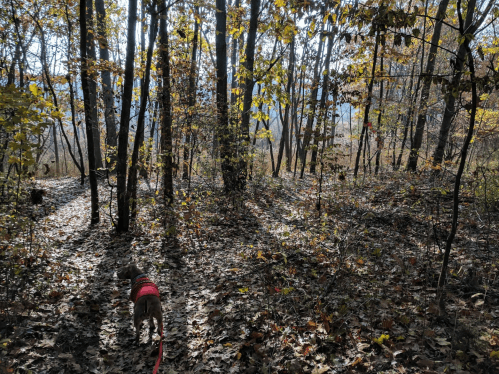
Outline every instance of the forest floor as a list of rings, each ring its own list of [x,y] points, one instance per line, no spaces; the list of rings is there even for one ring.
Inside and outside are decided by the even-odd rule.
[[[142,329],[140,346],[135,345],[129,281],[117,280],[116,269],[134,260],[157,284],[161,294],[165,332],[160,373],[400,373],[499,373],[499,230],[498,212],[483,213],[480,203],[465,191],[462,196],[458,233],[453,244],[446,287],[445,314],[434,301],[445,240],[450,229],[452,185],[448,180],[433,184],[427,176],[411,176],[401,173],[363,181],[355,187],[351,181],[328,180],[324,182],[320,214],[317,209],[317,179],[261,178],[250,183],[244,196],[227,197],[207,180],[195,180],[188,194],[185,182],[176,184],[176,240],[164,236],[162,205],[152,186],[142,185],[139,218],[130,233],[118,236],[112,228],[109,215],[110,189],[100,182],[101,223],[90,228],[90,193],[87,182],[82,188],[76,178],[38,180],[37,184],[49,192],[41,206],[31,207],[38,219],[34,230],[31,259],[18,259],[23,273],[16,298],[0,309],[0,373],[151,373],[158,355],[158,334],[149,341],[147,323]]]

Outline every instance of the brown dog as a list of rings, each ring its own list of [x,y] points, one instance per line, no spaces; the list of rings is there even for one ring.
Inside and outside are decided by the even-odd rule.
[[[161,306],[158,289],[156,285],[148,279],[146,275],[141,270],[137,268],[136,264],[133,263],[121,268],[117,272],[118,279],[130,279],[132,288],[130,298],[135,303],[134,310],[134,324],[136,331],[136,343],[139,342],[141,324],[143,320],[149,318],[150,330],[150,334],[151,338],[155,328],[153,318],[155,318],[159,328],[158,333],[161,334],[163,330],[163,324]]]

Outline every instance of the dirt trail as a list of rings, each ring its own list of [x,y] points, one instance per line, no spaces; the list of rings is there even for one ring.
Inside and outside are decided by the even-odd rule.
[[[148,342],[148,326],[142,329],[141,346],[134,345],[129,282],[116,279],[115,270],[120,266],[134,260],[156,282],[161,292],[165,329],[164,359],[159,373],[311,373],[396,370],[408,373],[439,371],[446,367],[452,372],[465,363],[479,373],[491,373],[497,362],[488,358],[499,330],[499,293],[493,265],[496,247],[483,251],[483,228],[469,224],[457,237],[451,268],[456,274],[448,284],[448,316],[438,316],[432,303],[438,271],[438,250],[451,215],[444,211],[450,202],[443,198],[437,203],[442,212],[436,222],[433,198],[424,192],[425,183],[417,180],[405,183],[377,182],[354,190],[335,183],[326,184],[321,217],[315,210],[316,196],[312,181],[265,181],[252,187],[239,202],[199,187],[189,196],[179,192],[176,205],[177,241],[165,241],[161,224],[161,202],[143,185],[141,208],[138,224],[127,235],[115,235],[108,214],[109,189],[101,186],[101,224],[89,228],[89,189],[71,178],[41,181],[39,185],[50,191],[42,207],[36,207],[39,216],[34,241],[44,245],[36,264],[28,272],[23,301],[15,302],[9,312],[17,323],[3,351],[8,367],[38,373],[151,373],[157,356],[158,335]],[[463,222],[472,222],[472,205],[463,207]],[[480,278],[467,278],[468,268],[478,273]],[[486,291],[485,304],[475,295]]]

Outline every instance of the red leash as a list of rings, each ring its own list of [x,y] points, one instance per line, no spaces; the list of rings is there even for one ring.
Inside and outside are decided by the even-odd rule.
[[[162,352],[163,352],[162,348],[163,336],[163,327],[161,327],[161,337],[159,345],[159,355],[154,368],[153,374],[156,374],[158,370],[162,357]]]

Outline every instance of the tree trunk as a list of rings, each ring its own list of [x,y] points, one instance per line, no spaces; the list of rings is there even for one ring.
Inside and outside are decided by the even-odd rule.
[[[416,127],[412,146],[408,162],[407,169],[411,171],[416,171],[419,151],[421,147],[424,131],[428,107],[428,103],[433,74],[436,62],[436,59],[443,21],[445,19],[446,11],[449,1],[450,0],[441,0],[436,17],[436,21],[430,47],[425,75],[422,90]]]
[[[408,93],[409,91],[409,111],[406,116],[402,116],[402,120],[406,119],[404,127],[402,140],[401,147],[396,165],[394,166],[394,170],[399,170],[404,152],[407,139],[409,126],[412,126],[411,122],[413,115],[413,111],[415,104],[413,101],[416,99],[416,95],[411,96],[414,80],[415,68],[415,64],[413,64],[410,79]]]
[[[244,67],[246,76],[244,82],[241,86],[244,93],[243,102],[243,109],[241,122],[242,142],[243,140],[241,159],[239,163],[240,167],[237,188],[239,190],[244,190],[246,184],[247,170],[247,158],[250,141],[250,136],[249,132],[251,112],[254,82],[253,74],[254,60],[258,22],[258,18],[260,10],[260,0],[251,0],[251,7],[249,28],[246,46]]]
[[[380,82],[379,101],[379,107],[378,105],[379,110],[377,122],[377,130],[376,145],[377,143],[375,166],[375,175],[378,175],[379,170],[380,166],[380,161],[382,146],[383,144],[381,128],[382,124],[381,125],[383,110],[383,103],[384,85],[384,81],[382,78]],[[380,59],[380,73],[383,77],[384,69],[384,56],[382,52]],[[389,72],[389,76],[392,74]],[[383,50],[384,53],[384,47]]]
[[[457,97],[451,92],[446,95],[446,105],[439,133],[438,143],[433,155],[433,165],[437,166],[441,164],[443,159],[445,147],[447,143],[449,131],[451,127],[452,121],[455,114],[455,102]],[[472,25],[475,8],[476,0],[470,0],[468,4],[466,19],[464,22],[464,30],[466,30],[466,35],[474,35],[488,14],[494,2],[495,1],[491,0],[482,14],[480,19],[474,24]],[[463,42],[459,47],[456,60],[455,61],[455,73],[451,83],[451,87],[457,87],[460,82],[467,51],[467,44]]]
[[[105,109],[104,115],[106,124],[106,147],[112,148],[112,150],[107,152],[106,157],[106,162],[107,168],[116,161],[116,147],[117,143],[116,122],[114,108],[114,102],[113,87],[111,79],[109,53],[106,26],[106,14],[103,0],[95,0],[95,5],[97,16],[97,30],[99,37],[99,47],[101,66],[104,65],[101,71],[102,86],[103,98]],[[108,164],[107,157],[111,160]]]
[[[124,232],[128,231],[129,225],[129,199],[127,195],[126,186],[127,164],[128,159],[127,154],[131,104],[133,92],[134,74],[135,37],[137,13],[137,0],[129,0],[128,12],[127,44],[122,101],[122,108],[120,121],[119,138],[116,170],[117,174],[117,193],[118,219],[117,232]]]
[[[149,31],[149,44],[148,46],[144,76],[142,83],[141,91],[140,106],[136,129],[133,151],[132,156],[132,161],[128,176],[127,189],[127,195],[132,200],[131,203],[132,208],[131,215],[132,220],[135,220],[137,213],[137,199],[138,179],[139,155],[140,149],[144,143],[144,124],[146,108],[149,94],[150,76],[150,70],[152,61],[152,57],[156,35],[158,30],[157,25],[157,20],[155,7],[152,7],[151,12],[151,17]]]
[[[162,75],[162,103],[161,107],[162,111],[161,128],[161,149],[163,165],[163,184],[165,205],[168,211],[173,204],[174,195],[173,190],[173,165],[172,158],[173,154],[172,141],[172,126],[170,90],[171,92],[170,79],[169,42],[166,23],[167,11],[164,0],[161,1],[162,15],[160,22],[160,56]],[[165,219],[165,224],[168,222]]]
[[[237,87],[236,73],[236,69],[238,50],[238,39],[234,34],[232,40],[231,63],[231,99],[230,104],[231,102],[231,107],[235,107],[237,96],[235,92],[234,92]],[[240,6],[240,0],[236,0],[234,6],[237,10]]]
[[[440,299],[440,305],[443,305],[443,287],[445,283],[448,264],[452,245],[457,229],[459,209],[459,192],[461,183],[461,179],[467,159],[467,152],[473,136],[477,107],[478,103],[477,86],[472,52],[469,46],[470,39],[463,36],[468,33],[468,28],[464,27],[460,10],[460,0],[457,4],[460,23],[460,31],[461,37],[464,37],[463,46],[464,44],[465,54],[468,58],[468,63],[470,71],[470,78],[472,90],[472,103],[471,107],[468,131],[461,152],[461,158],[454,186],[453,201],[453,210],[451,230],[447,238],[441,270],[438,283],[438,291],[437,295]],[[472,9],[474,9],[476,0],[470,0],[468,3],[468,13],[466,19],[466,25],[469,25],[468,21],[472,19],[473,13]]]
[[[56,169],[56,176],[59,177],[60,175],[60,160],[58,148],[57,138],[56,125],[54,120],[52,123],[52,136],[54,144],[54,150]]]
[[[321,126],[326,124],[327,115],[326,114],[326,100],[329,93],[329,72],[331,56],[333,42],[334,38],[332,32],[328,36],[328,44],[326,53],[325,68],[326,73],[323,77],[323,84],[321,92],[321,97],[319,107],[319,113],[317,121],[316,129],[314,135],[314,145],[312,151],[310,166],[310,173],[315,175],[316,169],[317,157]],[[329,22],[331,20],[329,16],[328,18]]]
[[[275,164],[273,150],[273,146],[271,141],[270,138],[267,138],[269,147],[269,151],[271,159],[272,171],[274,175],[275,173]],[[262,118],[262,122],[264,126],[267,131],[270,131],[270,121],[268,122],[264,121],[266,120]]]
[[[358,178],[357,177],[359,166],[360,159],[362,152],[362,147],[364,139],[368,130],[369,113],[372,100],[372,92],[374,83],[376,64],[378,52],[379,38],[379,30],[377,30],[375,40],[375,44],[373,54],[373,59],[371,77],[368,87],[368,92],[367,103],[365,108],[363,125],[359,142],[359,146],[357,152],[354,171],[354,178]]]
[[[74,87],[73,87],[71,74],[69,73],[67,77],[69,88],[70,98],[71,118],[73,129],[76,146],[78,150],[79,157],[80,163],[80,168],[79,168],[81,177],[80,179],[82,187],[84,184],[85,172],[85,168],[83,156],[76,123],[76,117],[75,98]],[[68,47],[67,54],[68,68],[68,72],[70,72],[70,63],[72,54],[71,53],[72,29],[72,25],[71,21],[69,17],[69,9],[67,3],[65,6],[65,14],[68,25]]]
[[[70,155],[74,163],[82,175],[82,182],[83,184],[84,172],[83,160],[80,165],[74,154],[69,140],[65,132],[62,120],[62,114],[59,107],[56,93],[52,83],[48,65],[47,63],[46,48],[45,33],[42,27],[38,21],[36,21],[40,33],[41,51],[40,58],[43,72],[48,88],[53,100],[54,107],[56,112],[61,114],[57,117],[61,132],[67,144]],[[53,132],[55,156],[56,158],[56,174],[59,175],[60,171],[60,165],[55,122],[54,123]],[[68,80],[71,89],[70,76]]]
[[[194,21],[195,21],[191,62],[189,76],[188,99],[188,112],[186,124],[186,137],[184,146],[183,163],[183,172],[182,179],[185,180],[189,179],[189,156],[190,156],[192,124],[193,114],[196,98],[196,64],[198,43],[199,23],[197,17],[199,10],[199,6],[196,5],[194,9],[195,13]]]
[[[86,54],[87,48],[86,44],[89,37],[86,22],[86,0],[80,0],[80,26],[81,34],[80,43],[81,65],[81,74],[82,88],[84,99],[85,116],[87,140],[89,165],[89,178],[91,194],[91,224],[95,224],[99,222],[99,202],[98,195],[96,169],[93,137],[92,132],[93,132],[92,111],[90,98],[89,79],[88,70],[89,66]]]
[[[7,81],[7,86],[8,86],[15,83],[15,66],[18,61],[20,61],[21,51],[20,44],[16,42],[16,47],[14,57],[13,57],[11,65],[8,72]],[[15,20],[18,22],[16,17]]]
[[[87,50],[87,61],[89,80],[89,89],[91,110],[92,118],[94,147],[96,166],[97,169],[103,168],[103,162],[101,153],[100,132],[98,117],[97,94],[97,73],[95,63],[96,62],[95,39],[93,32],[88,32],[86,44]],[[88,29],[93,31],[93,4],[92,0],[86,0],[86,16]]]
[[[283,129],[279,146],[277,161],[274,172],[273,177],[278,177],[284,151],[284,148],[286,148],[287,164],[290,168],[290,161],[289,138],[289,118],[290,108],[293,104],[291,100],[286,105],[284,117],[283,122],[282,120]],[[295,38],[293,37],[290,47],[290,53],[288,71],[288,78],[286,90],[286,94],[289,101],[290,95],[291,87],[294,83],[295,55]]]
[[[221,166],[224,183],[224,187],[227,192],[235,191],[237,189],[238,175],[235,165],[234,134],[228,123],[227,83],[227,55],[226,32],[226,19],[227,17],[225,0],[216,0],[216,37],[215,41],[216,45],[216,75],[217,107],[218,115],[216,133],[219,144],[221,162]]]
[[[315,117],[315,113],[317,104],[317,99],[319,80],[319,66],[322,55],[323,45],[323,41],[324,23],[322,23],[322,28],[319,34],[319,43],[318,50],[314,67],[314,73],[312,85],[312,90],[309,102],[309,112],[306,127],[304,131],[303,145],[302,152],[302,163],[301,168],[300,179],[302,179],[304,175],[305,166],[306,164],[307,148],[309,145],[311,138],[314,121]]]

